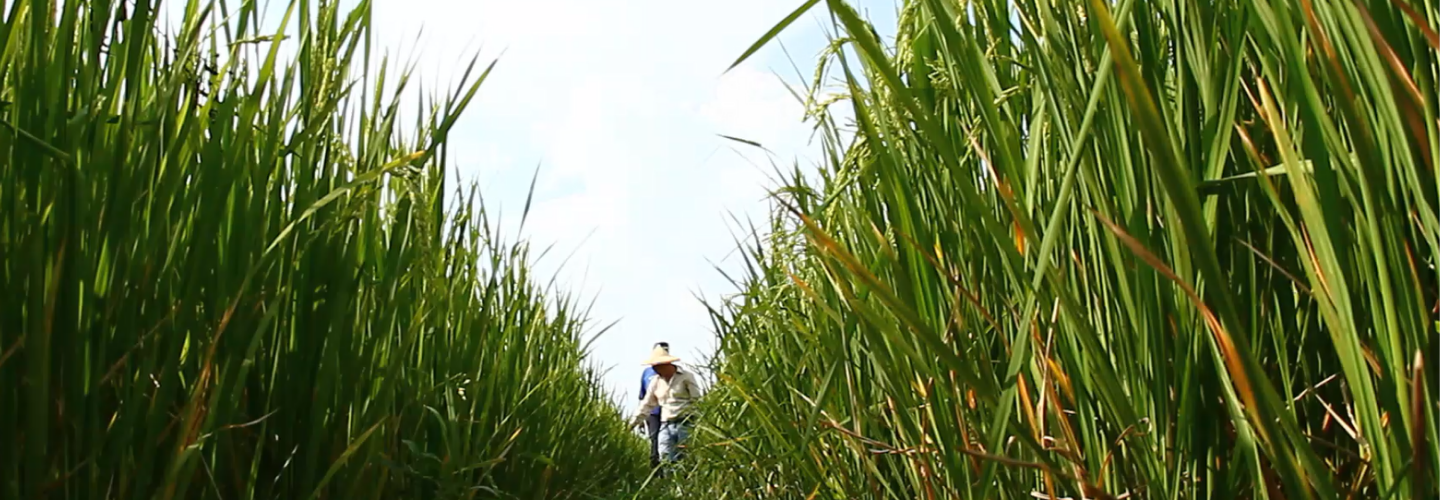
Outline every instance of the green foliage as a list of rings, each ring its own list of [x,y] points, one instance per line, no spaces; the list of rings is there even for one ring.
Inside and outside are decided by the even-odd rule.
[[[157,0],[19,0],[7,3],[0,38],[0,316],[0,498],[242,498],[593,498],[645,477],[644,444],[624,428],[583,357],[584,310],[542,288],[530,274],[528,247],[499,240],[470,189],[446,188],[446,134],[491,69],[471,64],[454,93],[400,99],[410,74],[387,78],[387,64],[371,68],[370,1],[343,12],[334,2],[290,1],[281,26],[263,26],[257,0],[188,1],[179,30],[157,24]]]
[[[1436,82],[1440,80],[1440,9],[1411,0],[1185,1],[907,0],[892,44],[885,41],[843,0],[825,1],[840,36],[823,59],[808,102],[829,155],[819,171],[785,173],[770,226],[750,244],[739,296],[713,307],[721,349],[699,439],[692,498],[1434,498],[1440,478],[1436,365],[1440,238],[1435,162],[1440,153]],[[827,107],[847,103],[854,123],[841,125]],[[825,96],[831,76],[840,82],[841,101]]]

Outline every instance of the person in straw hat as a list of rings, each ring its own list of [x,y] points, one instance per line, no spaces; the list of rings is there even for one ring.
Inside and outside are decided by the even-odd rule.
[[[658,405],[646,415],[646,426],[651,449],[650,458],[652,468],[658,467],[660,463],[660,457],[658,445],[658,438],[662,425],[660,408]],[[657,375],[653,367],[646,365],[643,371],[638,400],[643,401],[648,393],[648,388],[652,379]],[[668,355],[670,345],[666,342],[658,342],[651,349],[664,349]]]
[[[656,346],[648,360],[643,363],[653,368],[656,374],[650,381],[642,401],[631,423],[632,427],[637,427],[644,423],[648,414],[658,406],[661,411],[661,426],[658,438],[658,451],[663,463],[673,463],[681,458],[680,448],[688,433],[690,421],[689,407],[701,394],[701,389],[693,374],[682,370],[675,364],[680,358],[673,356],[664,348]]]

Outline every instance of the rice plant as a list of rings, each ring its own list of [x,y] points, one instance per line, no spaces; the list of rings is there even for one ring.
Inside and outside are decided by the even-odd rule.
[[[644,478],[644,444],[625,429],[582,355],[586,310],[531,276],[528,246],[499,239],[471,187],[447,181],[447,134],[491,69],[474,61],[451,93],[407,93],[410,71],[379,62],[381,49],[370,45],[370,0],[343,11],[336,2],[289,0],[280,24],[262,22],[261,1],[191,1],[168,6],[184,16],[178,27],[158,21],[161,0],[15,0],[6,4],[0,36],[0,381],[0,499],[176,498],[593,498]]]
[[[811,0],[757,43],[758,48],[805,11],[824,8],[837,33],[805,95],[828,156],[818,170],[784,169],[770,225],[754,231],[738,296],[711,306],[721,348],[698,447],[692,496],[710,498],[1255,498],[1435,498],[1440,477],[1436,365],[1440,238],[1435,162],[1440,150],[1436,81],[1440,81],[1440,8],[1412,0],[1187,1],[905,0],[894,40],[883,39],[845,0]],[[851,122],[838,121],[831,107],[845,106]]]

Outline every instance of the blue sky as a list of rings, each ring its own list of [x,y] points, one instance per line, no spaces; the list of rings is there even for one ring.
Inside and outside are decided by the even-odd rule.
[[[536,264],[541,276],[556,275],[561,289],[593,302],[592,330],[617,322],[592,345],[591,360],[606,373],[607,388],[628,406],[635,399],[641,362],[653,341],[668,340],[675,354],[690,361],[709,357],[714,347],[710,321],[695,294],[714,300],[733,290],[713,266],[737,266],[729,214],[763,220],[770,158],[716,136],[722,134],[758,141],[776,154],[776,161],[813,163],[815,149],[800,106],[779,80],[799,81],[780,45],[773,44],[727,74],[728,65],[760,36],[802,3],[798,0],[733,0],[726,2],[547,0],[376,0],[374,17],[379,44],[404,57],[413,53],[426,87],[448,84],[471,53],[500,62],[450,137],[453,165],[464,179],[479,181],[487,209],[503,211],[502,225],[514,231],[532,175],[539,169],[535,200],[523,234],[538,248],[553,244],[555,249]],[[780,39],[806,79],[811,77],[817,55],[826,42],[822,8],[796,22]],[[872,0],[858,4],[887,33],[894,24],[894,0]]]
[[[738,271],[731,216],[763,222],[772,161],[813,166],[817,151],[800,105],[781,82],[808,83],[827,38],[823,8],[816,8],[744,64],[726,73],[726,68],[759,37],[801,4],[803,0],[731,0],[727,2],[683,2],[652,0],[373,0],[376,49],[417,65],[415,87],[430,91],[450,88],[472,55],[479,53],[483,64],[498,58],[496,69],[450,135],[452,169],[464,180],[479,182],[485,205],[511,237],[525,237],[537,249],[554,246],[535,266],[540,277],[555,277],[560,290],[592,303],[591,334],[614,321],[614,327],[592,343],[590,360],[605,373],[606,388],[628,409],[635,402],[640,364],[655,341],[670,341],[673,353],[691,362],[711,356],[715,342],[707,312],[695,296],[715,300],[734,290],[714,266]],[[895,0],[852,0],[883,34],[894,33]],[[534,202],[522,234],[516,234],[528,187],[539,168]],[[722,139],[720,133],[762,143],[774,156]],[[266,18],[278,23],[282,0],[273,0]]]

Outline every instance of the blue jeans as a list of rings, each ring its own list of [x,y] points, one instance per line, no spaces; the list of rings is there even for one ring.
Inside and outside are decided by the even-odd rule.
[[[663,462],[674,462],[679,460],[682,454],[681,447],[689,432],[688,424],[681,421],[667,421],[662,423],[660,430],[658,441],[658,451]]]

